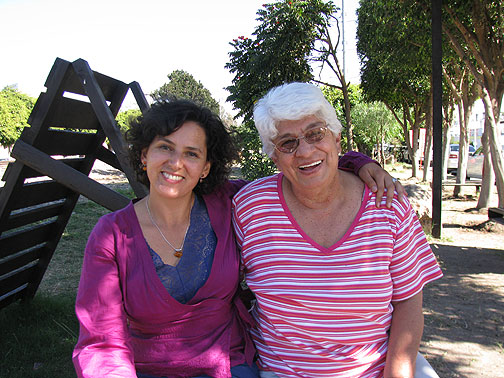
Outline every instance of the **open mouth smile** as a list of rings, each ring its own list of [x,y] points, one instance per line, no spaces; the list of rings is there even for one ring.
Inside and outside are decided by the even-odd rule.
[[[174,175],[164,172],[162,172],[162,175],[167,179],[176,181],[180,181],[184,178],[182,176]]]
[[[299,165],[299,169],[303,170],[315,167],[321,164],[322,162],[322,160],[319,160],[312,163],[300,166]]]

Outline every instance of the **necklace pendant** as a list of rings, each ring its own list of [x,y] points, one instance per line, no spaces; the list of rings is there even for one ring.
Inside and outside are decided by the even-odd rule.
[[[182,257],[182,249],[175,249],[174,256],[178,258]]]

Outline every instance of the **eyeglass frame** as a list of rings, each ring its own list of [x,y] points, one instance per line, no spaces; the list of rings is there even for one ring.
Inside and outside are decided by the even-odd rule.
[[[289,154],[296,152],[300,144],[300,140],[303,139],[309,144],[315,144],[320,142],[324,139],[327,134],[328,129],[330,132],[328,125],[323,126],[311,128],[305,131],[301,136],[293,137],[284,140],[277,143],[274,143],[274,148],[278,151],[282,153]],[[315,130],[323,130],[323,135],[321,139],[310,142],[307,138],[306,140],[306,134]],[[293,141],[294,139],[296,144],[292,150],[281,150],[278,146],[279,143],[290,141],[292,139]]]

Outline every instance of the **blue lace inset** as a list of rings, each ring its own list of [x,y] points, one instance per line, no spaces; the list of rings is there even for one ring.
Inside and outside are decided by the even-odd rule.
[[[170,295],[179,302],[184,304],[188,302],[204,284],[209,277],[214,256],[217,240],[215,233],[211,227],[210,220],[206,206],[203,200],[200,196],[196,196],[195,201],[190,216],[190,225],[183,248],[183,254],[177,265],[173,266],[165,264],[157,253],[148,246],[157,274]]]

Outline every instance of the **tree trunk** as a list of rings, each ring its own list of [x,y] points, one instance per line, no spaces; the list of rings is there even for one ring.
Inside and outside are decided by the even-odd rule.
[[[450,151],[450,147],[451,137],[450,128],[452,124],[453,120],[454,109],[454,105],[453,101],[449,101],[444,107],[443,122],[443,159],[442,179],[443,181],[447,179],[447,171]]]
[[[503,93],[496,93],[491,96],[486,88],[483,91],[483,99],[487,116],[485,122],[488,120],[489,124],[489,133],[488,135],[493,169],[496,178],[498,197],[498,205],[500,208],[504,208],[504,165],[499,137],[497,130],[499,121],[501,100]]]
[[[345,109],[346,128],[347,146],[347,151],[354,151],[353,134],[353,127],[351,117],[351,109],[348,88],[345,79],[344,75],[342,74],[341,80]]]
[[[447,169],[449,158],[450,149],[449,146],[451,137],[450,133],[449,124],[448,127],[443,127],[443,136],[442,157],[442,181],[445,181],[447,178]]]
[[[431,92],[431,97],[429,101],[429,105],[427,107],[426,116],[425,120],[426,128],[424,148],[424,154],[423,175],[423,181],[427,182],[429,178],[430,167],[432,158],[432,140],[433,136],[432,121],[432,90]]]
[[[384,124],[380,125],[380,151],[381,155],[382,167],[385,167],[386,162],[385,158],[384,143],[384,138],[383,125]]]
[[[411,143],[411,149],[412,171],[412,177],[417,178],[418,178],[419,174],[419,156],[418,151],[419,153],[419,127],[415,127],[415,125],[414,124],[412,128],[413,130],[413,137]]]
[[[456,183],[463,184],[465,183],[467,175],[467,167],[469,144],[469,135],[468,128],[469,120],[471,113],[472,109],[472,105],[467,102],[462,100],[458,102],[459,114],[460,135],[459,142],[458,165],[457,172]],[[457,197],[460,195],[461,190],[461,186],[455,186],[454,192],[454,196]]]
[[[431,125],[427,127],[425,137],[424,157],[423,172],[423,181],[425,182],[429,181],[429,175],[432,158],[432,142],[433,138],[432,131],[432,123]]]
[[[485,115],[484,132],[481,139],[484,157],[483,167],[482,184],[481,189],[476,209],[489,208],[492,197],[492,190],[495,180],[495,176],[492,165],[489,141],[488,135],[490,130],[490,123],[486,114],[486,108],[485,111]]]

